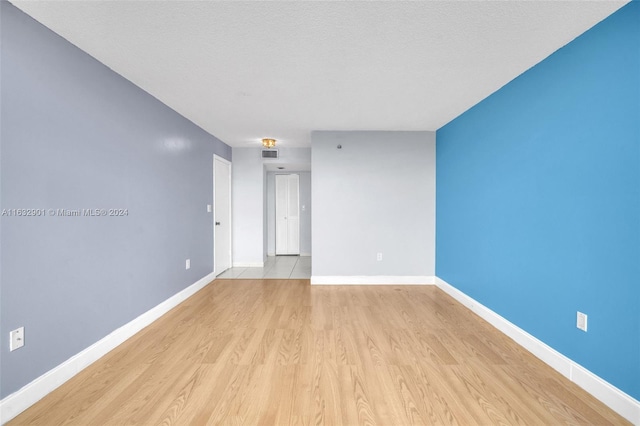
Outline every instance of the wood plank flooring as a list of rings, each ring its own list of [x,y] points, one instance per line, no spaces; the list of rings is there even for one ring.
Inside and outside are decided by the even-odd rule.
[[[13,420],[8,424],[74,425],[194,425],[217,424],[244,425],[334,424],[339,425],[545,425],[571,424],[620,425],[629,423],[513,342],[434,286],[310,286],[308,280],[216,280]]]

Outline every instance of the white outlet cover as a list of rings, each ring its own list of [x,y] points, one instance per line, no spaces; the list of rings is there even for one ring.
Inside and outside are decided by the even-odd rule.
[[[586,332],[587,330],[587,319],[588,319],[587,315],[583,313],[578,311],[577,314],[577,322],[576,324],[577,328]]]
[[[13,351],[24,346],[24,327],[21,327],[17,329],[10,332],[10,351]]]
[[[208,213],[212,212],[212,206],[211,204],[207,204],[207,212],[210,212]]]
[[[185,269],[188,269],[186,270],[190,269],[190,259],[187,259],[185,263]]]

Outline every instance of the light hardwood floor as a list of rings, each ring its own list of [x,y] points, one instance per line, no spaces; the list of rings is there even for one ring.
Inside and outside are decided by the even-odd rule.
[[[250,425],[335,424],[423,425],[428,424],[489,425],[628,424],[625,420],[527,352],[434,286],[310,286],[308,280],[216,280],[16,418],[9,424],[78,425],[141,424],[185,425],[224,424]]]

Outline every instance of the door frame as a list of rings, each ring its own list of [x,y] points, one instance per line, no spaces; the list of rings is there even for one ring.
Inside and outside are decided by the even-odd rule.
[[[215,154],[213,156],[212,182],[213,184],[212,192],[213,196],[212,220],[213,230],[212,240],[213,246],[213,262],[214,276],[224,272],[219,270],[218,264],[216,261],[215,239],[216,235],[216,227],[215,223],[217,203],[216,204],[215,184],[216,164],[216,160],[226,164],[229,166],[229,189],[228,187],[229,195],[228,209],[229,219],[229,258],[230,262],[229,267],[233,267],[233,261],[232,242],[233,238],[232,231],[233,233],[232,220],[232,163],[224,158]]]

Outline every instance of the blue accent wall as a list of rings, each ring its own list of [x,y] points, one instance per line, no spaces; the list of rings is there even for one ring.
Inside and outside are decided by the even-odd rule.
[[[0,241],[1,255],[0,286],[0,398],[5,397],[158,304],[192,284],[213,271],[213,218],[205,206],[213,203],[213,154],[231,159],[231,148],[6,2],[0,0],[1,70],[0,79],[1,209],[128,209],[126,217],[58,217],[50,215],[34,217],[1,216]],[[9,330],[25,326],[25,347],[9,353]],[[185,270],[185,259],[191,259],[191,270]]]
[[[436,275],[635,398],[640,400],[640,3],[632,2],[437,131]],[[588,333],[576,329],[576,310],[588,314]]]

